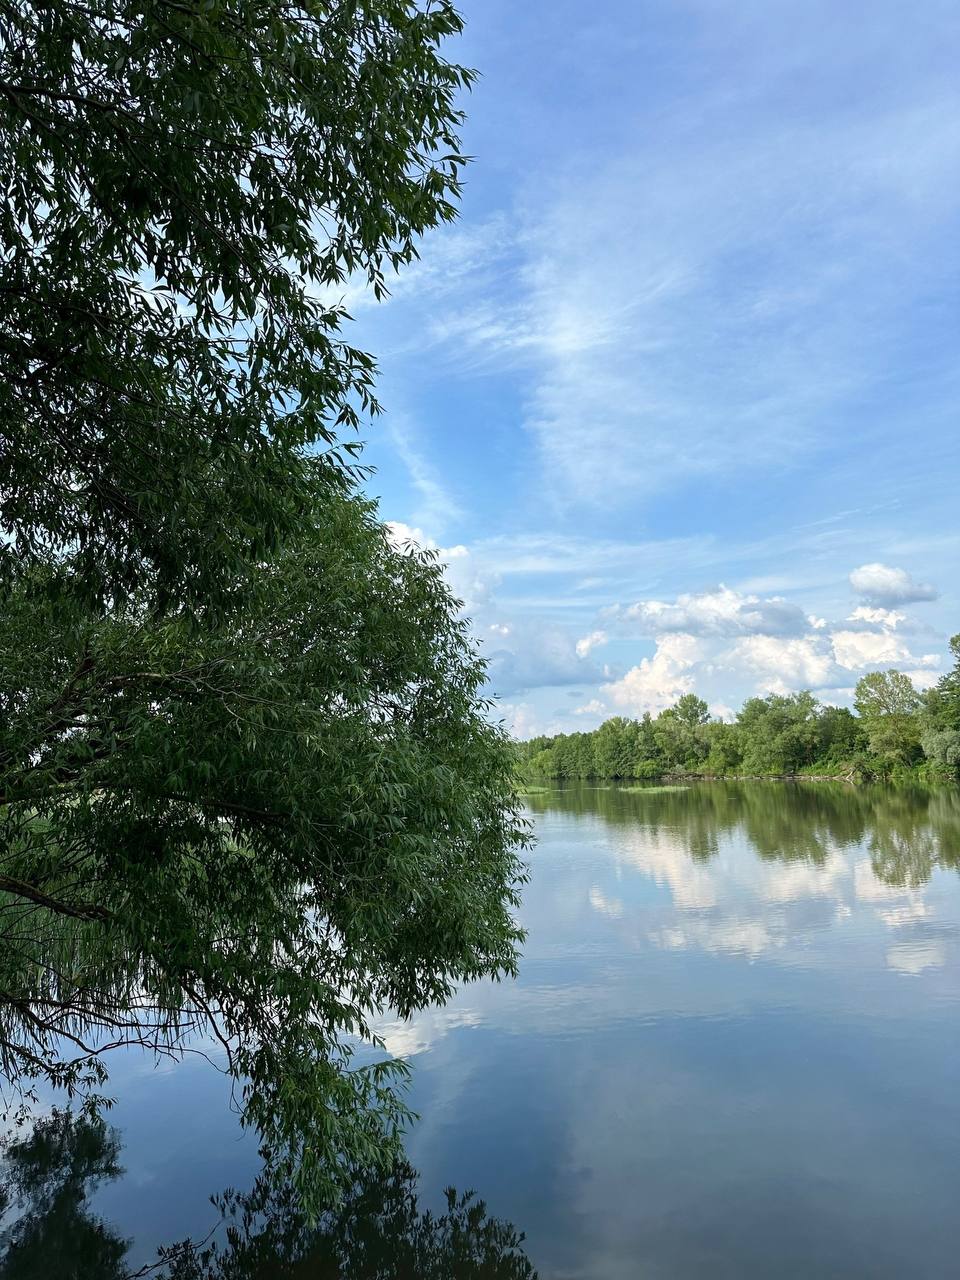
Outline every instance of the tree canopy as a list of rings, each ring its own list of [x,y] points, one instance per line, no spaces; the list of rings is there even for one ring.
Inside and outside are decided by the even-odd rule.
[[[810,691],[748,698],[732,723],[710,718],[707,703],[689,693],[655,717],[645,714],[640,720],[612,717],[594,731],[535,738],[518,746],[519,761],[524,771],[561,779],[610,778],[651,778],[670,773],[761,776],[815,773],[887,777],[893,770],[927,771],[932,777],[955,777],[960,769],[960,636],[950,642],[956,661],[955,669],[922,695],[906,674],[895,670],[868,673],[858,682],[854,694],[855,710],[820,703]]]
[[[116,599],[145,586],[158,598],[212,605],[246,557],[271,553],[310,514],[310,478],[302,473],[302,446],[321,445],[335,474],[355,443],[338,436],[372,400],[373,361],[341,339],[340,285],[357,275],[382,294],[389,271],[412,259],[422,231],[454,216],[461,164],[456,97],[473,73],[442,58],[438,44],[462,25],[448,0],[422,5],[406,0],[321,4],[233,0],[201,5],[95,0],[47,5],[0,0],[0,364],[0,520],[8,535],[0,560],[4,580],[29,561],[69,552],[72,587],[98,600]]]
[[[434,556],[391,546],[374,507],[359,494],[352,426],[373,403],[373,361],[341,339],[346,312],[330,298],[349,276],[382,294],[390,271],[414,257],[419,233],[453,216],[461,163],[456,95],[473,77],[438,50],[461,22],[447,0],[437,2],[132,4],[103,0],[44,7],[0,1],[0,221],[5,249],[0,267],[0,511],[0,1062],[7,1077],[28,1088],[37,1078],[87,1092],[102,1087],[106,1048],[131,1042],[163,1053],[212,1044],[235,1079],[245,1121],[258,1128],[266,1157],[315,1206],[347,1163],[390,1159],[404,1112],[394,1087],[404,1068],[380,1054],[354,1065],[357,1040],[378,1046],[372,1023],[388,1004],[405,1015],[447,996],[459,980],[514,972],[519,933],[514,921],[525,832],[512,791],[512,754],[483,697],[484,669]]]

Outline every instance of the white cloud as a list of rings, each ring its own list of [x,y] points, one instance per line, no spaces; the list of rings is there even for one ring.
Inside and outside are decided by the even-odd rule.
[[[876,607],[864,606],[857,606],[848,617],[849,622],[859,622],[887,627],[894,630],[899,623],[906,620],[906,615],[900,612]]]
[[[658,640],[655,654],[630,670],[620,679],[604,685],[601,689],[611,702],[637,715],[647,711],[656,713],[672,705],[684,694],[693,691],[694,681],[689,673],[702,655],[702,648],[696,636],[678,633],[663,636]]]
[[[910,651],[900,639],[888,631],[879,632],[840,630],[832,633],[830,638],[836,663],[845,670],[857,670],[868,666],[896,664],[911,659]]]
[[[743,636],[725,656],[726,663],[743,667],[760,677],[760,688],[770,692],[786,692],[789,688],[825,686],[829,683],[834,668],[830,653],[825,651],[820,638],[811,636],[788,638],[766,635]]]
[[[854,590],[867,604],[883,608],[908,603],[935,600],[938,594],[932,585],[916,581],[905,569],[885,565],[879,562],[872,562],[861,566],[850,573],[849,580]]]
[[[722,584],[715,590],[702,593],[683,593],[672,603],[656,600],[641,601],[625,609],[623,617],[638,623],[648,633],[681,632],[703,636],[715,635],[728,636],[756,633],[775,634],[795,634],[805,629],[807,621],[802,609],[778,596],[763,599],[756,595],[745,595]]]
[[[603,630],[596,630],[578,640],[575,647],[576,653],[578,657],[584,658],[588,656],[592,649],[606,644],[608,639],[607,633]]]
[[[620,577],[641,554],[652,556],[641,572],[652,575],[655,548],[642,544],[582,543],[538,534],[442,546],[416,523],[392,522],[388,530],[392,543],[432,549],[443,562],[445,575],[455,595],[462,600],[489,666],[489,691],[509,700],[503,713],[513,731],[523,736],[546,732],[570,731],[611,714],[655,714],[692,690],[706,698],[714,715],[726,719],[749,692],[786,694],[809,687],[825,702],[849,701],[852,686],[863,671],[893,666],[907,671],[920,689],[932,684],[943,658],[935,653],[918,654],[910,649],[904,611],[859,603],[838,626],[786,596],[726,586],[662,597],[646,596],[629,605],[604,606],[602,594],[586,601],[572,589],[590,559],[599,568],[611,556]],[[656,643],[655,653],[638,661],[610,665],[597,660],[602,647],[616,637],[621,654],[628,636],[649,633]],[[558,584],[549,591],[530,589],[530,579],[545,575]],[[567,687],[574,701],[558,709],[557,688]],[[791,586],[796,593],[825,585],[813,581]],[[527,708],[515,717],[514,705]],[[574,564],[565,562],[572,549]]]
[[[710,714],[713,718],[722,720],[727,723],[733,723],[736,719],[736,709],[721,701],[711,702],[709,708]]]
[[[938,671],[927,669],[908,669],[903,672],[919,690],[923,690],[931,687],[938,682],[939,676]],[[931,666],[939,664],[939,655],[925,655],[925,660],[929,660]]]
[[[514,737],[522,740],[545,734],[551,734],[559,731],[558,725],[544,721],[537,710],[527,702],[513,703],[502,701],[497,706],[496,710],[506,729]]]

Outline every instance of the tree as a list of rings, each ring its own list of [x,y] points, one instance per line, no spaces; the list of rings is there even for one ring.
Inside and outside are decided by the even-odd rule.
[[[692,692],[681,696],[672,709],[672,713],[680,722],[693,728],[707,723],[709,719],[709,711],[708,704]]]
[[[855,687],[854,705],[865,726],[870,752],[881,759],[895,763],[910,763],[920,752],[919,727],[917,715],[921,702],[919,693],[908,676],[894,669],[883,672],[872,672],[861,678]]]
[[[633,767],[635,763],[637,738],[635,722],[623,717],[614,717],[604,722],[592,735],[594,750],[594,775],[603,778],[627,778],[633,776]]]
[[[755,697],[747,700],[736,718],[743,756],[743,770],[748,773],[792,773],[815,760],[818,747],[819,705],[809,690],[789,695],[770,694],[765,698]]]
[[[736,772],[741,762],[740,736],[737,727],[720,720],[709,723],[708,730],[709,751],[704,767],[708,773],[723,774]]]
[[[921,742],[924,753],[934,764],[955,772],[960,772],[960,634],[951,638],[950,645],[954,660],[954,668],[924,695],[920,716]]]
[[[709,716],[707,704],[696,695],[688,694],[682,696],[675,705],[663,711],[653,723],[653,736],[666,768],[682,771],[696,771],[704,762],[709,750],[703,730]]]
[[[482,696],[485,672],[434,557],[395,549],[354,483],[353,443],[338,436],[372,400],[372,362],[338,338],[344,309],[319,299],[353,273],[383,292],[386,270],[412,258],[420,231],[452,216],[460,163],[454,95],[472,76],[440,58],[437,44],[461,25],[450,4],[388,0],[301,7],[279,3],[30,5],[0,1],[0,215],[6,252],[0,263],[0,459],[0,590],[0,1066],[23,1089],[39,1079],[90,1093],[104,1081],[106,1049],[127,1042],[180,1053],[200,1034],[215,1037],[268,1159],[315,1205],[347,1162],[390,1161],[405,1113],[395,1091],[404,1065],[383,1060],[350,1070],[354,1036],[378,1044],[371,1023],[387,1004],[404,1015],[447,996],[459,980],[514,972],[519,932],[514,922],[525,832],[512,793],[513,754]]]
[[[337,296],[348,275],[367,279],[378,296],[386,289],[386,272],[412,259],[422,231],[454,216],[461,164],[454,99],[473,73],[441,58],[438,45],[462,26],[449,0],[380,0],[314,5],[278,1],[135,5],[113,0],[36,5],[25,0],[0,0],[0,368],[0,521],[10,536],[0,543],[0,570],[6,580],[26,563],[69,553],[72,588],[100,601],[116,600],[145,586],[161,601],[215,604],[249,556],[270,555],[311,510],[312,478],[303,471],[303,446],[320,446],[335,475],[356,445],[337,437],[372,401],[372,361],[339,336],[346,313]]]
[[[459,980],[513,972],[519,933],[509,915],[523,874],[516,854],[524,832],[510,799],[513,758],[503,734],[488,723],[480,690],[485,677],[435,560],[393,550],[369,506],[324,495],[310,536],[242,584],[243,609],[215,629],[198,628],[179,616],[145,624],[139,611],[91,620],[82,608],[16,595],[0,619],[1,754],[7,763],[1,816],[4,947],[0,951],[0,1042],[8,1074],[76,1085],[102,1043],[135,1039],[163,1049],[202,1029],[219,1037],[243,1092],[246,1119],[261,1131],[266,1154],[312,1190],[314,1156],[334,1146],[359,1160],[372,1155],[400,1118],[386,1082],[398,1063],[346,1073],[353,1033],[375,1042],[370,1017],[388,1004],[403,1016],[447,996]]]
[[[827,764],[836,764],[850,761],[867,748],[867,742],[861,726],[857,719],[848,708],[828,705],[820,709],[818,729],[818,758]]]

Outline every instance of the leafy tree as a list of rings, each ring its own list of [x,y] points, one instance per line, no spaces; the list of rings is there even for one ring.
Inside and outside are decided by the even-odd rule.
[[[509,800],[513,760],[500,732],[489,725],[479,691],[485,677],[433,559],[393,551],[369,506],[326,495],[316,510],[311,535],[242,584],[243,608],[215,629],[198,628],[179,616],[145,623],[138,611],[91,621],[84,609],[15,594],[0,621],[1,754],[6,763],[0,835],[5,852],[0,889],[6,889],[0,969],[0,1040],[9,1076],[41,1074],[73,1087],[102,1044],[134,1038],[163,1050],[200,1029],[220,1037],[243,1091],[246,1119],[260,1130],[267,1154],[314,1192],[312,1167],[335,1148],[359,1160],[373,1157],[400,1118],[386,1082],[398,1064],[347,1072],[352,1034],[374,1040],[370,1017],[388,1004],[404,1015],[447,997],[459,980],[513,972],[518,932],[509,915],[522,874],[516,854],[524,832]]]
[[[954,772],[960,772],[960,634],[950,640],[954,663],[953,669],[925,694],[920,715],[921,743],[925,756],[933,763]]]
[[[920,697],[908,675],[894,669],[886,671],[869,673],[860,679],[855,687],[854,704],[859,715],[867,722],[887,716],[900,716],[905,717],[914,715],[920,706]]]
[[[460,175],[456,97],[472,75],[440,57],[439,43],[461,25],[448,1],[376,0],[317,6],[241,3],[128,5],[109,0],[42,6],[0,1],[0,356],[0,519],[0,1015],[0,1066],[27,1090],[37,1078],[89,1092],[103,1083],[107,1048],[129,1042],[180,1053],[200,1034],[217,1038],[266,1156],[310,1203],[319,1203],[341,1163],[390,1159],[404,1114],[395,1090],[403,1064],[382,1062],[351,1070],[351,1047],[388,1003],[404,1015],[447,996],[461,979],[514,972],[518,931],[513,921],[525,835],[512,796],[513,754],[481,695],[485,675],[435,558],[391,547],[372,507],[357,495],[348,429],[373,402],[371,359],[342,341],[343,307],[329,301],[349,275],[382,294],[387,272],[412,258],[420,232],[452,216]]]
[[[70,553],[72,589],[104,602],[145,587],[161,602],[195,601],[208,608],[230,590],[231,573],[253,556],[268,555],[311,513],[312,475],[304,470],[302,447],[320,444],[334,473],[354,443],[337,452],[337,432],[372,402],[372,361],[339,336],[346,313],[336,296],[350,273],[383,293],[387,272],[415,257],[417,235],[454,215],[461,165],[454,100],[473,73],[440,57],[438,44],[462,25],[449,0],[374,0],[316,5],[230,0],[207,4],[0,0],[0,363],[0,520],[10,536],[0,547],[2,578],[55,553]]]
[[[920,695],[908,676],[894,669],[883,672],[873,672],[861,678],[855,687],[854,702],[857,711],[864,723],[870,751],[882,760],[898,763],[909,763],[917,757],[920,751],[919,726],[917,714],[921,705]]]
[[[633,776],[640,778],[661,776],[664,767],[660,749],[654,729],[654,722],[650,713],[646,711],[637,724],[636,751],[632,772]]]
[[[825,706],[820,709],[818,728],[818,759],[829,765],[851,761],[867,748],[867,740],[861,724],[847,707]]]
[[[615,717],[604,722],[592,736],[594,740],[594,774],[603,778],[628,778],[632,776],[637,753],[637,724],[625,717]]]
[[[709,773],[721,775],[736,772],[740,765],[742,758],[740,736],[735,726],[721,721],[715,721],[708,726],[707,741],[710,748],[703,768]]]
[[[857,685],[857,716],[847,708],[820,704],[810,691],[747,699],[733,725],[710,719],[706,702],[690,693],[654,718],[648,712],[639,720],[612,718],[591,733],[543,737],[518,745],[520,766],[535,773],[556,778],[655,778],[666,772],[719,774],[792,774],[806,769],[866,775],[888,772],[892,766],[916,765],[923,754],[939,774],[960,769],[960,636],[951,641],[956,667],[921,699],[908,677],[897,671],[870,674]]]
[[[681,696],[672,709],[672,715],[682,723],[691,727],[706,724],[709,719],[709,708],[706,702],[693,693],[689,693]]]
[[[747,773],[792,773],[816,759],[818,740],[818,702],[808,691],[787,695],[770,694],[765,698],[756,697],[747,700],[737,717],[740,742],[743,753],[743,770]]]

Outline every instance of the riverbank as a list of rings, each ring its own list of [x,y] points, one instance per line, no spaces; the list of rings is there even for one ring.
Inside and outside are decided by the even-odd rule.
[[[724,782],[841,783],[854,787],[882,784],[923,787],[960,785],[960,779],[951,773],[936,773],[929,771],[899,770],[888,774],[872,773],[851,767],[843,772],[791,773],[762,774],[756,773],[722,774],[672,771],[646,778],[624,776],[612,777],[546,778],[518,784],[519,794],[535,794],[553,789],[559,784],[614,785],[633,790],[656,790],[663,784],[687,784],[703,782]]]

